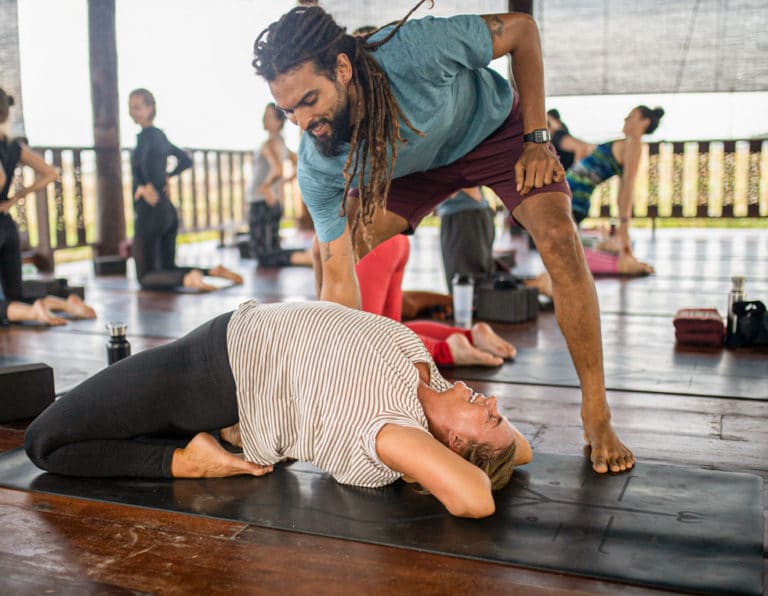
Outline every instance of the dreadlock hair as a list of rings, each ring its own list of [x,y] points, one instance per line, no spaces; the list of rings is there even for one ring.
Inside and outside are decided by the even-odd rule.
[[[391,39],[416,9],[428,0],[421,0],[393,28],[383,39],[375,42],[367,42],[373,32],[357,37],[347,34],[346,29],[339,26],[327,12],[316,6],[300,6],[293,9],[260,33],[254,44],[254,57],[252,64],[257,74],[269,82],[308,61],[312,62],[316,72],[335,82],[337,58],[340,53],[346,54],[351,62],[353,71],[352,83],[359,103],[354,107],[357,114],[364,114],[354,123],[350,143],[350,150],[343,169],[345,184],[340,214],[347,215],[347,196],[356,172],[361,203],[351,229],[353,240],[359,227],[363,226],[365,242],[370,244],[370,229],[376,208],[386,209],[386,201],[394,170],[399,143],[404,141],[400,134],[400,119],[415,134],[423,136],[422,132],[415,128],[401,110],[391,91],[388,78],[376,61],[372,58],[371,53]],[[370,165],[370,175],[366,178],[364,174]]]

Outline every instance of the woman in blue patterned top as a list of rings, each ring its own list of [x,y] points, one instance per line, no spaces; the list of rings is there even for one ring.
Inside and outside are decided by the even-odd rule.
[[[597,185],[617,175],[621,177],[618,196],[619,222],[615,235],[604,243],[603,249],[618,253],[618,274],[639,275],[653,273],[653,267],[636,259],[632,253],[629,235],[629,226],[632,213],[633,191],[642,148],[642,135],[654,133],[665,111],[659,107],[653,109],[640,105],[631,110],[625,119],[623,128],[624,138],[598,145],[591,154],[576,163],[567,171],[566,178],[572,193],[572,212],[577,224],[587,217],[590,207],[592,193]]]

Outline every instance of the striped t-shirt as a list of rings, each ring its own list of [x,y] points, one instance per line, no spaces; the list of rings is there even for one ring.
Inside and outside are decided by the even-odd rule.
[[[326,302],[261,304],[251,301],[240,306],[230,319],[227,332],[228,352],[237,390],[240,424],[245,460],[264,465],[276,463],[288,458],[309,462],[326,471],[341,483],[367,487],[384,486],[402,475],[382,464],[376,453],[376,436],[382,427],[389,423],[428,431],[427,421],[417,396],[419,377],[415,362],[429,363],[431,386],[440,392],[451,386],[442,378],[421,341],[409,329],[390,319]]]

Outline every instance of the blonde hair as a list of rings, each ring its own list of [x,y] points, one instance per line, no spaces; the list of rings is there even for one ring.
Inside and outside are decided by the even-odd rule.
[[[493,450],[488,444],[468,442],[460,455],[465,459],[482,470],[491,479],[492,490],[499,490],[507,485],[512,476],[514,469],[514,461],[516,453],[516,441],[512,441],[510,445],[502,450]]]

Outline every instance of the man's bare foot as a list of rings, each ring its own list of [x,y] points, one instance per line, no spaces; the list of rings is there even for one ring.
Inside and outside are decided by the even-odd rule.
[[[640,261],[635,258],[633,254],[625,252],[620,252],[618,259],[618,272],[622,275],[636,276],[649,275],[654,272],[654,268],[649,264]]]
[[[183,285],[185,288],[196,289],[202,291],[212,291],[216,289],[215,287],[205,282],[204,277],[201,271],[195,269],[186,274],[183,279]]]
[[[184,478],[214,478],[244,475],[262,476],[273,471],[273,466],[263,466],[253,463],[244,461],[242,458],[228,452],[208,433],[200,432],[184,448],[175,450],[172,460],[171,471],[173,477]]]
[[[516,355],[516,348],[511,344],[495,333],[488,323],[480,322],[474,325],[471,330],[472,338],[474,346],[481,350],[504,359],[513,359]]]
[[[67,313],[75,317],[82,319],[96,319],[96,313],[94,309],[89,306],[76,294],[70,294],[67,299]]]
[[[491,354],[481,350],[472,345],[464,334],[456,333],[449,336],[446,341],[450,351],[455,366],[481,366],[494,367],[503,365],[503,358]]]
[[[51,313],[45,304],[44,299],[38,299],[33,303],[32,308],[35,321],[38,321],[53,326],[65,325],[68,321]]]
[[[222,439],[223,440],[235,446],[239,447],[243,447],[239,423],[228,427],[220,429],[219,433]]]
[[[216,277],[227,279],[238,285],[243,283],[243,278],[238,274],[232,271],[221,265],[218,266],[210,270],[209,273],[211,276]]]
[[[631,450],[623,444],[609,422],[589,426],[584,423],[584,439],[587,445],[591,447],[591,460],[594,471],[599,473],[627,471],[635,465],[635,459]]]
[[[528,287],[534,287],[538,289],[539,293],[550,298],[553,298],[552,280],[548,272],[543,272],[534,278],[525,280],[525,285]]]

